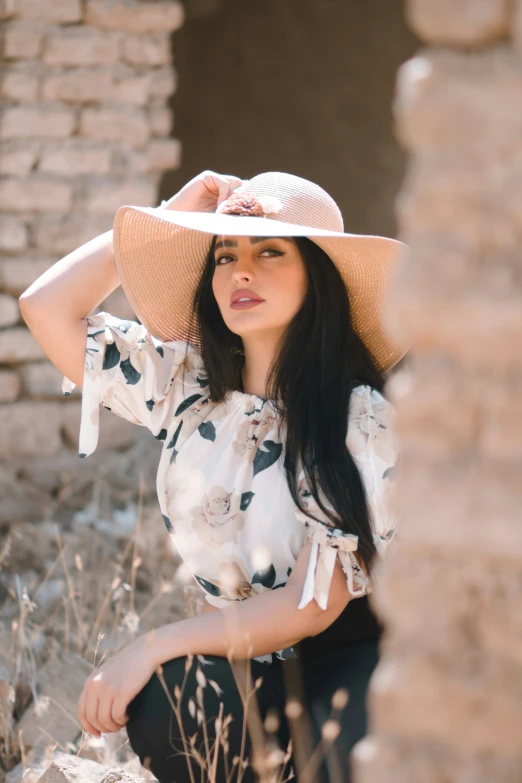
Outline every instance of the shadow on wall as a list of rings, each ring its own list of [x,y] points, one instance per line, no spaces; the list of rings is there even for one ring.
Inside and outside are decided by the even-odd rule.
[[[180,84],[171,101],[175,117],[175,137],[182,139],[182,167],[163,176],[160,198],[168,198],[197,173],[207,168],[248,179],[261,171],[282,170],[314,180],[330,193],[342,209],[346,231],[396,236],[393,202],[404,175],[405,156],[393,137],[391,106],[397,69],[418,48],[418,41],[405,25],[401,0],[265,0],[261,3],[245,3],[241,0],[185,0],[186,24],[173,35],[174,62]]]

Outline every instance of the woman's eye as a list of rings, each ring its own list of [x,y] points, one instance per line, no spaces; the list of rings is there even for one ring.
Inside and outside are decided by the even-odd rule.
[[[283,254],[282,252],[272,248],[265,248],[261,253],[262,256],[266,253],[269,253],[275,256],[282,256]],[[231,259],[232,256],[227,255],[223,255],[215,260],[215,265],[226,265],[221,263],[222,261]]]
[[[264,250],[263,249],[262,254],[263,254],[267,252],[278,256],[283,255],[283,253],[277,250],[268,248]]]

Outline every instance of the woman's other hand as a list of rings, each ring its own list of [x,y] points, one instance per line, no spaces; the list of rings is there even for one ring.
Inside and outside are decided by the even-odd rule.
[[[139,637],[116,653],[96,669],[87,679],[77,705],[77,715],[84,730],[98,737],[103,733],[117,732],[128,722],[126,711],[128,705],[147,683],[155,672],[157,665],[153,656],[154,638],[154,630]]]
[[[214,212],[219,204],[228,198],[233,191],[244,183],[240,178],[230,175],[223,175],[212,171],[206,170],[194,177],[176,194],[166,202],[165,208],[179,211]]]

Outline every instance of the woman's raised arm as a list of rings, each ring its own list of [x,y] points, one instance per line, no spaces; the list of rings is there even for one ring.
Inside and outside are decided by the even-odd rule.
[[[83,384],[87,327],[85,319],[120,283],[113,252],[113,234],[112,230],[86,243],[57,262],[34,282],[19,298],[20,310],[27,325],[51,361],[61,373],[79,387],[83,388]],[[196,211],[213,212],[218,204],[242,183],[241,179],[232,175],[223,175],[210,171],[204,171],[191,180],[165,204],[165,208],[184,211]]]
[[[19,298],[19,304],[22,315],[28,327],[51,361],[61,373],[82,388],[83,382],[87,325],[85,319],[120,283],[114,258],[111,230],[89,241],[57,262],[26,289]]]

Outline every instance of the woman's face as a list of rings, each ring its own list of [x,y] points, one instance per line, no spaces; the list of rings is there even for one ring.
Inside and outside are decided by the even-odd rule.
[[[299,310],[306,294],[307,280],[305,266],[294,239],[219,235],[216,239],[214,254],[214,272],[212,286],[214,294],[225,323],[230,330],[242,337],[252,334],[271,331],[275,336],[283,333],[290,321]],[[254,306],[243,309],[234,309],[231,305],[231,296],[240,289],[248,289],[263,300]]]

